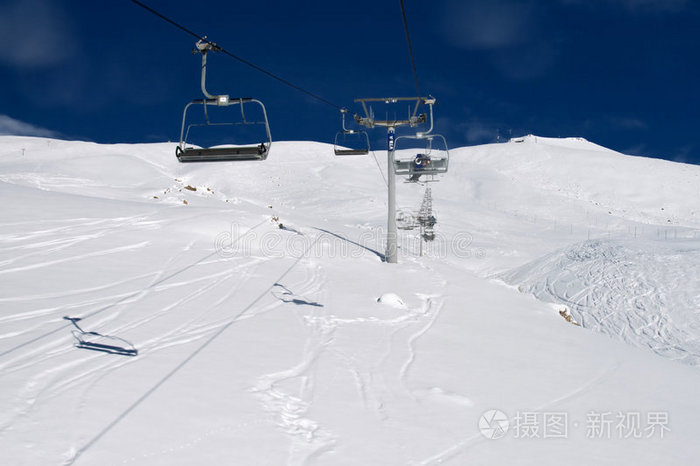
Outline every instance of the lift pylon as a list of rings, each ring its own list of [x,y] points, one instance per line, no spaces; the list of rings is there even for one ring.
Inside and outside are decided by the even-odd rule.
[[[409,181],[418,181],[421,176],[426,175],[433,176],[447,171],[449,156],[444,136],[432,133],[433,127],[433,109],[436,99],[432,97],[388,97],[384,98],[363,98],[354,100],[362,105],[364,116],[354,115],[355,121],[366,128],[383,127],[387,128],[388,205],[386,263],[397,263],[397,235],[396,200],[396,174],[409,175]],[[385,120],[378,120],[372,108],[372,103],[397,104],[405,102],[409,104],[408,113],[405,119],[396,118],[390,119],[388,115]],[[397,141],[411,139],[420,141],[425,143],[425,148],[417,154],[413,153],[410,159],[397,158],[396,149]],[[429,130],[418,132],[413,136],[396,136],[396,128],[404,126],[416,127],[429,122]],[[444,155],[436,156],[434,141],[440,141],[444,146]],[[428,107],[429,113],[419,113],[420,105]]]

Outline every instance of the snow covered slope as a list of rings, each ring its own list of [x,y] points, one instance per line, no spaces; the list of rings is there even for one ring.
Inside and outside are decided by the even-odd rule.
[[[552,253],[505,274],[503,279],[534,295],[541,300],[563,305],[561,310],[572,313],[574,320],[584,326],[650,349],[660,355],[696,366],[700,365],[700,250],[695,242],[679,241],[660,243],[641,240],[630,243],[618,240],[597,239],[578,243]]]
[[[386,214],[385,155],[334,159],[330,145],[308,142],[276,142],[267,161],[194,165],[177,164],[173,144],[105,145],[32,138],[0,137],[0,284],[0,458],[3,464],[617,464],[696,464],[700,403],[694,393],[700,379],[696,364],[698,329],[698,167],[624,156],[586,142],[528,137],[519,142],[453,150],[449,174],[432,187],[438,236],[421,258],[415,232],[402,232],[398,266],[382,263]],[[79,318],[83,330],[112,336],[111,344],[133,344],[139,355],[132,357],[74,348],[73,325],[62,317]],[[419,185],[399,183],[398,207],[416,209],[424,192]],[[565,305],[585,327],[573,326],[558,314]]]
[[[509,144],[489,145],[469,150],[469,158],[478,164],[486,164],[512,179],[513,183],[522,184],[553,196],[585,201],[590,205],[599,207],[613,215],[644,223],[700,227],[700,205],[697,201],[700,184],[700,167],[655,159],[624,155],[589,142],[581,138],[554,139],[532,136],[512,140]]]

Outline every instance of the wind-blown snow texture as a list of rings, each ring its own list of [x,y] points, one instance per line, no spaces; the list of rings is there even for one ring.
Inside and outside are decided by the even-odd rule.
[[[178,165],[172,144],[108,145],[19,137],[0,137],[0,284],[0,459],[3,464],[389,464],[696,464],[698,456],[700,363],[700,214],[700,167],[621,155],[580,139],[555,140],[531,136],[506,143],[453,150],[449,174],[432,187],[438,238],[420,258],[416,230],[401,233],[399,265],[382,263],[386,214],[385,155],[334,159],[329,145],[307,142],[275,142],[267,162]],[[73,325],[62,317],[81,317],[82,328],[132,342],[140,354],[128,357],[74,348]],[[511,423],[503,438],[490,440],[479,429],[480,416],[493,408],[504,412]],[[424,193],[420,185],[398,183],[399,208],[416,209]],[[550,422],[565,415],[566,432]]]

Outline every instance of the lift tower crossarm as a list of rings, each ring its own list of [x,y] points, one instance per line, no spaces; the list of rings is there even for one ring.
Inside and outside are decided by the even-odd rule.
[[[426,122],[426,114],[418,114],[418,109],[421,104],[433,105],[435,98],[415,97],[386,97],[382,98],[367,98],[355,99],[354,102],[362,104],[365,116],[354,115],[356,122],[361,125],[371,128],[376,126],[383,127],[392,127],[407,126],[414,127]],[[404,120],[375,120],[372,109],[367,107],[367,102],[379,102],[387,104],[391,104],[401,102],[415,102],[412,112],[409,112],[408,118]]]

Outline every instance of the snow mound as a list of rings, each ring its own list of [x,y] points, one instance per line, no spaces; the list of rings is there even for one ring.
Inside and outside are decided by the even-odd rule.
[[[535,143],[544,142],[550,144],[577,145],[575,144],[579,143],[592,144],[584,138],[580,137],[558,138],[551,138],[536,136],[532,134],[528,134],[528,135],[520,137],[514,137],[509,140],[510,143]]]
[[[401,309],[406,309],[407,306],[403,299],[396,294],[392,293],[385,293],[377,299],[377,302],[394,308]]]

